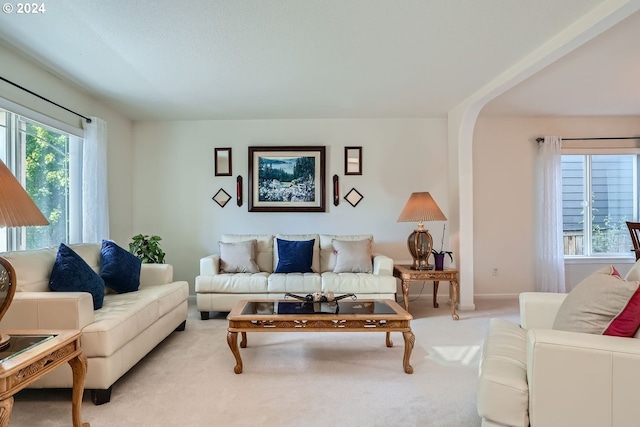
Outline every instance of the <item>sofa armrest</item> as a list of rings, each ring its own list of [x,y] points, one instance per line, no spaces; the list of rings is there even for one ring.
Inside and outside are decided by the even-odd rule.
[[[220,255],[215,254],[200,258],[200,276],[210,276],[219,274],[220,259]]]
[[[539,328],[551,329],[558,309],[568,294],[539,292],[524,292],[519,295],[520,311],[520,324],[524,329]]]
[[[635,425],[640,417],[640,406],[635,398],[640,370],[640,340],[636,339],[543,329],[530,329],[527,333],[527,374],[529,390],[529,415],[532,426],[596,426]]]
[[[94,315],[93,300],[91,294],[86,292],[16,292],[12,303],[0,322],[2,329],[81,329],[94,322]]]
[[[390,257],[380,254],[374,254],[373,259],[373,274],[383,276],[393,276],[393,261]]]
[[[155,264],[143,263],[142,265],[140,277],[140,287],[155,285],[173,283],[173,266],[170,264]]]

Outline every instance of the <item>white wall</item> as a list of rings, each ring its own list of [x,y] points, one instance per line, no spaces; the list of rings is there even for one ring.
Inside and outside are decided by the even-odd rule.
[[[134,124],[134,233],[161,235],[169,264],[174,264],[175,278],[189,281],[192,293],[201,257],[218,251],[217,243],[222,233],[331,233],[340,234],[373,233],[376,250],[402,262],[410,259],[406,246],[406,238],[417,225],[412,223],[396,223],[398,216],[412,191],[430,191],[446,216],[447,212],[447,119],[371,119],[337,120],[268,120],[140,122]],[[247,159],[249,146],[276,146],[323,145],[327,147],[326,171],[327,189],[327,213],[249,213],[247,201]],[[344,176],[344,146],[363,146],[363,176]],[[232,177],[215,177],[213,169],[214,147],[232,147]],[[238,207],[235,202],[235,178],[241,174],[244,180],[244,206]],[[334,174],[339,174],[341,203],[336,208],[332,202],[331,179]],[[363,196],[363,200],[355,208],[341,198],[354,186]],[[219,207],[211,198],[221,187],[234,198],[223,208]],[[427,224],[439,246],[443,223]]]
[[[561,118],[504,118],[480,117],[475,126],[473,148],[474,196],[474,295],[514,296],[521,292],[534,290],[535,188],[535,160],[537,145],[534,141],[537,136],[556,135],[567,138],[626,136],[640,135],[640,117],[607,118],[603,117]],[[566,265],[567,286],[569,290],[582,279],[600,267],[613,263],[623,275],[634,261],[630,254],[628,259],[602,260],[595,262],[581,262]],[[498,276],[492,276],[492,268],[498,268]],[[617,142],[606,141],[599,144],[614,144]]]
[[[7,79],[85,116],[95,116],[106,120],[108,124],[108,177],[109,195],[110,237],[119,243],[125,245],[130,241],[133,221],[132,210],[132,169],[133,165],[132,154],[132,121],[83,92],[80,88],[69,84],[0,43],[0,75]],[[77,127],[82,127],[80,118],[10,85],[0,80],[0,96],[11,101],[58,120]]]

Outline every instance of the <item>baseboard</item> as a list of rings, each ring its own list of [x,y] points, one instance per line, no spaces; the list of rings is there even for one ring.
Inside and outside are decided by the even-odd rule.
[[[514,294],[512,293],[496,293],[494,294],[474,294],[474,298],[481,299],[518,299],[519,297],[519,293]]]

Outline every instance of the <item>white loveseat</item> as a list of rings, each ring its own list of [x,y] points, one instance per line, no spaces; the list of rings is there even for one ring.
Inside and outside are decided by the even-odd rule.
[[[556,315],[567,294],[529,292],[520,295],[520,326],[505,319],[491,319],[480,365],[477,406],[483,427],[526,426],[539,427],[564,426],[588,427],[637,426],[640,422],[640,406],[636,397],[637,386],[640,381],[640,339],[632,338],[556,330],[552,329]]]
[[[173,331],[184,329],[187,316],[188,283],[184,281],[173,281],[173,267],[167,264],[142,264],[139,291],[118,294],[106,292],[101,309],[95,310],[91,294],[86,292],[55,292],[48,290],[49,277],[56,259],[57,247],[37,250],[9,252],[0,254],[11,263],[17,275],[17,288],[12,304],[0,323],[1,329],[77,329],[82,331],[81,346],[88,361],[85,389],[90,389],[93,402],[99,404],[109,402],[113,384],[124,374]],[[72,373],[69,365],[63,365],[29,386],[33,388],[72,388]],[[101,244],[73,244],[68,246],[80,256],[94,271],[99,272],[101,254]]]
[[[334,240],[353,242],[368,240],[373,247],[373,236],[369,234],[361,235],[338,235],[316,234],[276,235],[266,234],[256,235],[226,234],[221,236],[220,242],[233,243],[256,240],[255,262],[259,268],[259,272],[251,273],[225,273],[221,271],[221,258],[219,253],[200,258],[200,272],[195,281],[197,308],[201,313],[202,319],[209,319],[209,312],[229,312],[237,301],[244,299],[283,299],[287,292],[303,296],[318,291],[326,292],[331,291],[337,295],[352,293],[362,299],[395,299],[397,288],[396,280],[393,276],[393,260],[385,255],[371,253],[371,272],[334,272],[337,260],[336,252],[333,245]],[[279,262],[277,240],[304,241],[314,240],[312,266],[312,272],[304,273],[274,273]]]

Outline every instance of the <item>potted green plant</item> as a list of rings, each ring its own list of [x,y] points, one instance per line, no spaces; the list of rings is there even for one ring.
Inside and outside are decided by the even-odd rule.
[[[161,237],[154,235],[153,236],[138,234],[131,239],[133,240],[129,245],[130,252],[140,259],[141,259],[143,263],[157,263],[161,264],[164,263],[165,253],[160,247],[159,243],[162,239]]]
[[[451,262],[453,262],[452,251],[444,251],[443,248],[444,240],[444,236],[446,228],[446,224],[444,225],[442,234],[441,245],[440,250],[431,249],[434,256],[435,270],[444,270],[444,260],[445,254],[449,256]]]

